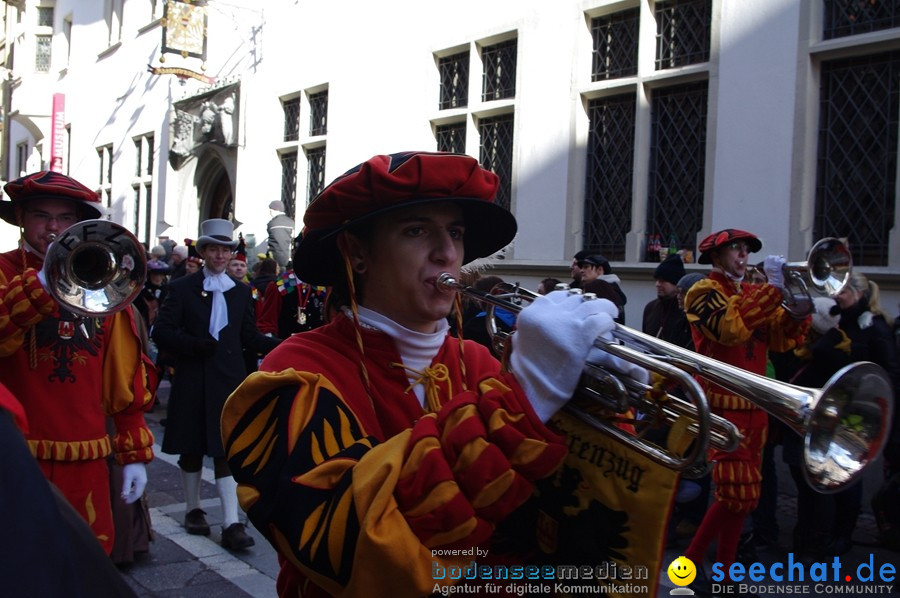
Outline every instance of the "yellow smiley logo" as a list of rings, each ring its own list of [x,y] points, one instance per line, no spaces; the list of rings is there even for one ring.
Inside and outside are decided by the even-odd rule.
[[[670,581],[677,586],[686,586],[693,582],[696,576],[696,568],[693,562],[685,556],[680,556],[669,565],[667,571]]]

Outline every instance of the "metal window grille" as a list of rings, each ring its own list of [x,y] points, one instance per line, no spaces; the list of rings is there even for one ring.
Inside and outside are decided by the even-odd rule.
[[[52,35],[35,35],[35,71],[43,73],[50,72],[51,57]]]
[[[325,135],[327,132],[327,118],[328,96],[328,90],[309,95],[310,111],[310,136]]]
[[[514,118],[513,114],[506,114],[496,117],[481,119],[478,126],[480,138],[480,152],[479,161],[483,167],[495,173],[499,178],[499,186],[495,202],[496,204],[509,210],[511,205],[512,162]]]
[[[831,39],[897,27],[900,26],[900,0],[824,0],[825,9],[823,35],[824,39]]]
[[[326,150],[325,146],[307,150],[308,172],[308,182],[307,197],[309,203],[325,188],[325,170]]]
[[[148,183],[144,185],[145,202],[144,203],[145,207],[144,211],[145,223],[145,237],[144,241],[149,245],[151,233],[151,221],[152,183]]]
[[[482,56],[484,68],[483,76],[482,101],[488,101],[515,97],[517,53],[517,40],[513,39],[490,46],[485,47],[482,51]]]
[[[656,70],[676,67],[708,61],[710,48],[711,10],[711,0],[673,0],[656,3],[657,37],[657,51]]]
[[[142,239],[142,237],[146,237],[145,231],[141,230],[142,226],[141,211],[142,211],[141,190],[140,186],[133,186],[134,196],[134,211],[133,215],[134,221],[134,230],[133,232],[136,238],[143,240],[147,243],[146,239]]]
[[[281,200],[285,206],[285,213],[290,214],[294,213],[296,201],[297,178],[298,156],[297,152],[289,152],[281,155],[280,159],[282,171],[281,194]]]
[[[894,222],[896,203],[895,195],[898,139],[898,109],[900,97],[900,51],[838,60],[822,63],[816,199],[813,233],[815,237],[835,236],[848,238],[854,264],[873,266],[889,266],[889,234]]]
[[[440,58],[438,64],[440,79],[440,88],[439,109],[461,108],[468,106],[469,60],[469,52],[465,51],[451,56]]]
[[[154,162],[154,136],[152,135],[145,136],[146,150],[147,155],[146,158],[146,170],[145,174],[152,176],[153,172]]]
[[[466,131],[466,122],[443,125],[436,126],[436,132],[437,150],[444,152],[465,153]]]
[[[141,177],[142,173],[143,164],[142,159],[142,146],[143,138],[136,138],[134,142],[136,153],[135,176]]]
[[[604,254],[609,260],[620,261],[625,259],[625,237],[632,227],[632,209],[633,187],[632,181],[635,141],[636,100],[633,94],[591,100],[588,105],[588,113],[590,121],[587,156],[587,177],[585,195],[583,247],[589,250]]]
[[[708,94],[708,82],[703,81],[655,91],[651,104],[651,140],[648,207],[647,205],[647,233],[660,235],[663,242],[667,243],[674,236],[681,247],[693,250],[696,236],[701,229],[703,212]]]
[[[639,9],[633,9],[606,16],[592,19],[591,30],[593,41],[592,70],[592,81],[610,79],[635,75],[637,71],[639,23]]]
[[[43,6],[37,7],[38,27],[53,27],[54,15],[54,7]]]
[[[284,114],[284,130],[283,141],[298,141],[299,135],[300,97],[287,100],[282,102]]]

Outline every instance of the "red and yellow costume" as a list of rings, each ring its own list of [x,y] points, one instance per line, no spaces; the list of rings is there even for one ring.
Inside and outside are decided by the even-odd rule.
[[[685,309],[697,352],[756,374],[765,375],[768,350],[781,352],[793,349],[802,343],[809,326],[809,319],[795,320],[781,307],[782,295],[779,289],[769,284],[737,283],[715,268],[707,279],[697,282],[685,296]],[[740,447],[732,453],[713,451],[709,458],[715,462],[713,477],[716,488],[715,503],[710,509],[685,555],[696,563],[702,563],[704,552],[712,537],[719,535],[718,559],[726,565],[733,561],[744,517],[755,509],[759,499],[761,478],[760,464],[767,431],[767,414],[747,400],[701,377],[699,381],[707,396],[712,411],[735,424],[743,436]]]
[[[127,309],[101,320],[87,319],[83,323],[89,334],[85,335],[79,322],[69,313],[60,311],[57,304],[41,285],[37,277],[41,259],[17,249],[0,255],[0,379],[23,404],[30,426],[25,438],[45,475],[56,484],[75,508],[87,521],[108,553],[113,545],[113,525],[110,507],[109,476],[105,458],[112,453],[119,465],[153,460],[153,437],[145,423],[143,413],[152,400],[156,374],[154,366],[143,353],[131,310]],[[112,416],[117,431],[111,441],[106,431],[106,415]],[[22,255],[27,255],[27,264],[22,263]]]
[[[332,323],[288,339],[265,358],[260,371],[250,376],[228,400],[222,418],[223,437],[242,505],[255,525],[278,550],[282,568],[277,587],[281,596],[363,595],[370,596],[423,596],[434,591],[433,563],[443,567],[467,565],[476,555],[434,556],[431,550],[489,548],[495,527],[531,495],[533,481],[549,475],[558,467],[567,451],[561,440],[540,422],[512,375],[500,373],[499,364],[482,345],[447,337],[429,367],[422,372],[426,410],[415,395],[392,337],[376,330],[358,329],[350,317],[338,315]]]

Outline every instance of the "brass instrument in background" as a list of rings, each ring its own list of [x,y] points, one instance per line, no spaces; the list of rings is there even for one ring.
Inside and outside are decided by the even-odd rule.
[[[709,412],[708,402],[693,376],[701,377],[743,397],[774,416],[804,438],[803,471],[810,486],[822,493],[836,492],[857,480],[867,466],[878,458],[888,437],[893,408],[893,392],[890,380],[881,366],[868,362],[859,362],[845,367],[833,375],[821,390],[776,381],[699,354],[616,323],[612,340],[597,338],[594,345],[615,356],[675,380],[690,400],[670,396],[667,402],[659,404],[649,399],[647,386],[622,374],[587,363],[576,395],[591,395],[614,414],[622,414],[631,409],[653,416],[661,409],[667,422],[672,423],[680,414],[694,419],[688,431],[697,437],[687,455],[675,455],[643,438],[632,436],[612,423],[579,410],[572,413],[659,463],[681,471],[696,466],[705,456],[707,445],[725,451],[736,449],[739,436],[733,424]],[[436,282],[438,288],[458,291],[477,300],[517,313],[537,296],[533,293],[516,291],[516,297],[484,293],[458,282],[451,274],[443,273]]]
[[[140,293],[146,278],[146,255],[143,247],[134,235],[123,226],[104,219],[78,221],[54,239],[45,256],[42,270],[48,291],[61,306],[81,317],[104,317],[115,313],[130,305]]]
[[[784,296],[783,307],[795,317],[802,318],[811,314],[815,309],[805,278],[809,280],[818,292],[829,297],[834,297],[842,290],[849,280],[852,269],[852,257],[848,247],[840,239],[829,237],[820,240],[811,247],[805,262],[791,262],[784,264],[782,269],[784,274],[784,287],[782,291]],[[761,270],[756,266],[751,266],[747,269]],[[764,278],[765,273],[761,272]]]

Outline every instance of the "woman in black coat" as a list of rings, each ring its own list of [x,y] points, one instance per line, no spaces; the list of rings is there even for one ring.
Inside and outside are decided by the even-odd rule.
[[[801,386],[822,387],[834,373],[847,364],[862,361],[870,361],[883,367],[890,377],[895,389],[900,378],[900,366],[892,331],[893,320],[880,307],[878,285],[855,271],[846,286],[835,298],[835,304],[829,309],[825,308],[829,300],[822,298],[815,299],[817,312],[813,317],[813,329],[801,354],[807,360],[791,381]],[[800,466],[802,455],[802,439],[793,433],[785,436],[784,457],[798,486],[798,521],[794,536],[796,552],[816,557],[823,555],[842,555],[850,550],[863,493],[862,480],[832,495],[824,495],[814,492],[805,481]],[[827,515],[833,510],[830,536],[825,536],[827,529],[822,530],[822,517]]]
[[[202,236],[197,240],[197,250],[205,260],[204,269],[171,282],[167,297],[159,312],[152,335],[161,350],[170,354],[175,368],[167,409],[167,421],[162,447],[163,452],[180,455],[179,461],[186,498],[185,528],[192,534],[209,535],[210,529],[198,504],[203,455],[213,457],[216,482],[224,513],[222,544],[227,548],[238,549],[253,545],[253,539],[244,532],[244,526],[238,521],[236,484],[226,463],[220,428],[220,418],[226,399],[246,376],[243,347],[264,354],[277,346],[281,339],[263,336],[257,329],[255,307],[250,287],[228,276],[225,269],[234,247],[231,221],[215,219],[201,223]]]

